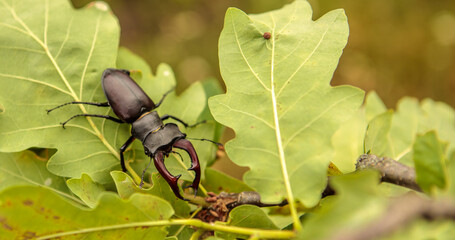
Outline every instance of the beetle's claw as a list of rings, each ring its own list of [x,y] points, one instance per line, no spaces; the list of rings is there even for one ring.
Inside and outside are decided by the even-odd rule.
[[[195,183],[188,185],[184,187],[184,189],[191,188],[193,188],[194,192],[194,195],[196,198],[198,190],[198,185],[196,188],[193,186],[194,184]]]
[[[154,157],[154,164],[156,168],[160,174],[168,183],[175,195],[177,197],[183,200],[188,200],[181,196],[178,185],[178,179],[182,176],[180,175],[174,176],[169,173],[164,164],[164,154],[162,151],[158,151]]]
[[[190,141],[183,139],[178,139],[173,145],[173,147],[181,149],[186,151],[189,155],[191,159],[191,166],[188,170],[194,171],[196,176],[191,185],[187,186],[194,189],[195,195],[196,196],[198,189],[201,174],[199,160],[196,152]],[[182,200],[189,201],[189,200],[182,197],[178,185],[178,180],[182,175],[172,176],[166,168],[164,164],[164,158],[165,152],[159,150],[154,157],[154,163],[156,168],[163,178],[167,181],[175,195]]]
[[[195,195],[196,196],[198,189],[200,181],[201,173],[200,166],[197,154],[191,142],[186,139],[179,139],[174,143],[173,147],[175,147],[186,151],[189,155],[191,159],[191,167],[187,170],[191,171],[190,170],[194,171],[196,176],[191,185],[187,186],[194,189]]]

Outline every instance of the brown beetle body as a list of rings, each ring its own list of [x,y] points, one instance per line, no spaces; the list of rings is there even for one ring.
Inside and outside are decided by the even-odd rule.
[[[60,105],[52,109],[48,110],[48,113],[56,109],[69,104],[86,104],[104,107],[110,106],[119,119],[107,115],[89,114],[79,114],[72,117],[62,124],[63,128],[67,122],[76,117],[85,116],[105,118],[120,123],[128,123],[132,125],[131,132],[131,136],[120,149],[121,165],[123,172],[127,171],[124,160],[124,152],[129,145],[137,138],[142,142],[144,149],[146,155],[154,159],[154,163],[156,168],[170,186],[174,193],[178,198],[186,200],[181,196],[177,182],[180,176],[173,176],[166,168],[164,164],[164,158],[170,154],[173,148],[178,148],[186,151],[191,159],[191,167],[187,170],[193,170],[196,174],[195,178],[190,186],[197,192],[201,175],[199,162],[197,154],[191,142],[186,139],[186,134],[182,133],[176,124],[172,123],[163,124],[163,121],[170,118],[180,122],[184,125],[188,126],[185,122],[173,116],[167,115],[160,117],[155,110],[162,102],[167,93],[163,97],[156,105],[129,75],[129,71],[109,68],[104,71],[102,77],[102,85],[107,101],[106,103],[78,102],[71,102]]]

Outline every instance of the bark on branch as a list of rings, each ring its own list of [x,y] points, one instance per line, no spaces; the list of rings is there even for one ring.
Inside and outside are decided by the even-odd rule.
[[[356,165],[356,171],[359,171],[369,169],[373,169],[379,171],[381,175],[381,181],[390,183],[398,185],[412,189],[418,191],[422,191],[418,185],[416,181],[416,174],[414,169],[388,157],[378,157],[374,155],[370,154],[363,154],[358,158]]]
[[[376,170],[380,173],[381,177],[381,182],[386,182],[390,183],[411,189],[417,191],[422,192],[416,181],[416,174],[414,169],[388,157],[378,157],[374,155],[370,154],[363,154],[358,158],[356,165],[356,171],[369,170]],[[326,188],[322,194],[322,198],[335,194],[335,190],[331,188],[330,184],[327,184]],[[330,177],[328,181],[330,181]]]

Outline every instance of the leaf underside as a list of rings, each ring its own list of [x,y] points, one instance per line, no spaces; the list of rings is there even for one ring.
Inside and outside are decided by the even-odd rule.
[[[348,118],[361,104],[364,91],[348,86],[331,87],[329,83],[347,40],[348,32],[347,20],[343,10],[336,10],[328,13],[316,21],[311,21],[312,11],[307,1],[297,1],[279,10],[257,15],[248,15],[237,9],[229,9],[226,15],[224,27],[219,43],[220,70],[227,87],[227,94],[209,98],[209,105],[216,120],[234,129],[237,137],[226,144],[226,152],[235,163],[249,167],[250,171],[245,174],[244,181],[260,193],[265,202],[276,202],[288,196],[284,183],[289,182],[297,199],[310,206],[316,204],[325,185],[327,167],[332,156],[331,138],[341,123]],[[271,34],[270,40],[263,37],[265,31]],[[283,169],[287,170],[287,176],[284,175]]]

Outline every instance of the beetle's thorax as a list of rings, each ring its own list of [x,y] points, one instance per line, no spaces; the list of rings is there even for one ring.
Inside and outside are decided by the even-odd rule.
[[[131,132],[133,137],[143,142],[145,141],[146,137],[152,133],[156,132],[163,127],[163,123],[161,119],[156,111],[150,111],[152,112],[147,112],[143,114],[135,121],[132,124]]]
[[[146,154],[153,157],[158,150],[165,152],[165,155],[171,151],[173,143],[177,140],[186,137],[186,135],[180,131],[177,125],[173,123],[167,123],[165,126],[156,111],[150,111],[152,112],[147,112],[140,116],[136,121],[132,123],[132,128],[131,130],[132,136],[138,139],[143,143],[144,149]]]

